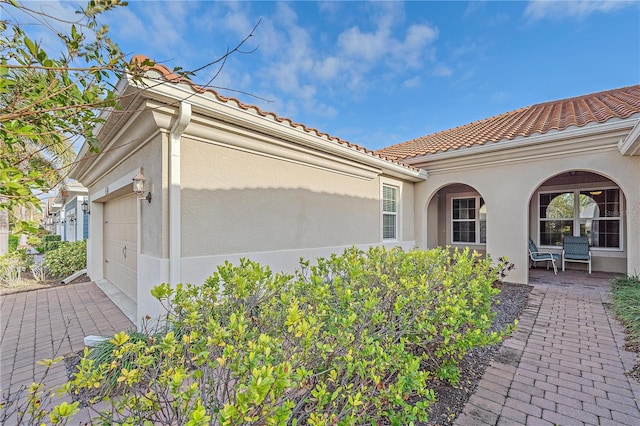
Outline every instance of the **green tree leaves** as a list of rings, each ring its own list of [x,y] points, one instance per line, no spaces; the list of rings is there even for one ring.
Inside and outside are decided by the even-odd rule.
[[[28,7],[17,1],[1,2],[2,15],[9,18],[2,21],[0,36],[0,179],[0,208],[11,208],[21,205],[40,205],[36,194],[48,192],[64,179],[75,156],[73,143],[87,139],[94,150],[100,149],[93,133],[96,125],[102,122],[100,111],[117,106],[117,98],[113,94],[113,83],[129,70],[129,65],[115,43],[108,36],[108,28],[97,24],[97,18],[101,13],[126,3],[115,0],[90,1],[87,7],[78,11],[80,19],[68,27],[68,33],[53,30],[62,19]],[[49,31],[49,41],[57,40],[61,49],[60,55],[49,52],[27,32],[23,19],[39,22],[39,28]]]

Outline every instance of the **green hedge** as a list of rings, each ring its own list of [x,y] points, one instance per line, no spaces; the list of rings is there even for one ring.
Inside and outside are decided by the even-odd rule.
[[[10,253],[16,251],[20,240],[20,236],[18,235],[9,235],[8,238],[8,252]]]
[[[42,237],[40,244],[37,248],[38,252],[43,253],[59,248],[62,243],[60,235],[54,234],[47,234]]]
[[[78,271],[86,268],[87,257],[86,256],[86,241],[68,242],[52,241],[48,241],[43,244],[58,244],[57,248],[52,250],[46,251],[45,255],[44,264],[48,272],[52,277],[63,278],[72,274]]]
[[[506,335],[488,331],[493,318],[491,303],[499,291],[493,285],[506,266],[502,261],[493,269],[489,261],[467,251],[450,255],[446,249],[401,251],[373,248],[365,252],[353,248],[313,264],[303,261],[296,275],[273,274],[269,268],[243,258],[239,265],[223,264],[203,285],[160,285],[151,291],[169,312],[165,323],[152,331],[145,328],[146,339],[120,332],[98,350],[100,357],[86,352],[74,380],[65,386],[69,394],[91,389],[94,403],[102,399],[106,405],[95,419],[106,423],[157,424],[306,424],[310,425],[393,424],[402,425],[427,420],[427,409],[434,402],[433,379],[437,377],[455,384],[459,378],[458,362],[469,350],[498,342]],[[78,408],[65,405],[63,411],[70,416]]]

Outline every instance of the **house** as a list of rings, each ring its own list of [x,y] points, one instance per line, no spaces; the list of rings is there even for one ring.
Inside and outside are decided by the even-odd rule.
[[[293,271],[299,264],[300,257],[311,259],[337,252],[354,245],[364,248],[380,244],[410,248],[415,246],[413,184],[426,178],[423,170],[385,159],[371,151],[208,90],[203,89],[173,74],[160,64],[148,69],[142,81],[121,80],[118,87],[125,102],[120,110],[110,112],[96,134],[102,145],[97,155],[82,147],[72,177],[83,183],[89,190],[90,209],[87,272],[134,321],[148,314],[154,316],[162,311],[148,292],[159,283],[201,283],[216,270],[216,265],[246,257],[270,265],[274,271]],[[134,177],[138,186],[138,194],[134,193]]]
[[[421,247],[450,246],[468,246],[496,257],[505,255],[517,266],[508,279],[527,284],[527,240],[531,237],[541,249],[560,253],[563,236],[589,236],[594,270],[634,274],[640,273],[640,190],[640,85],[628,87],[535,105],[381,149],[377,153],[393,161],[426,170],[429,178],[414,185],[416,244]]]
[[[54,234],[60,235],[62,241],[75,242],[88,239],[88,189],[75,180],[69,180],[62,185],[54,197],[48,198],[44,208],[43,223],[44,229]],[[87,206],[83,210],[83,204]]]
[[[89,189],[88,273],[134,321],[162,312],[148,292],[158,283],[202,283],[223,261],[237,262],[242,256],[270,265],[273,270],[293,271],[300,257],[311,259],[340,251],[352,245],[364,248],[374,245],[434,247],[438,245],[469,246],[498,258],[505,255],[517,265],[510,280],[527,283],[527,237],[534,236],[545,247],[557,248],[558,236],[551,231],[558,225],[561,232],[587,228],[598,245],[594,270],[640,271],[640,195],[633,184],[640,181],[640,86],[587,96],[574,102],[573,116],[562,109],[570,100],[532,107],[374,152],[196,85],[157,64],[147,69],[143,80],[122,79],[117,87],[125,100],[121,110],[110,111],[96,134],[102,144],[97,155],[82,146],[72,176]],[[556,205],[557,192],[566,205],[572,195],[580,200],[585,190],[599,206],[588,209],[592,218],[538,217],[540,206]],[[538,236],[540,223],[545,231]]]

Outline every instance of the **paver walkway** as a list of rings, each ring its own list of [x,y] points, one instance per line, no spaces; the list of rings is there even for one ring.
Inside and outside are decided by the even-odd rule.
[[[30,385],[33,381],[42,379],[45,367],[38,365],[36,361],[77,352],[84,348],[84,337],[88,335],[113,335],[116,331],[133,329],[133,325],[129,320],[92,281],[3,296],[0,296],[0,388],[3,399],[10,393],[18,392],[21,387]],[[66,368],[62,362],[53,366],[46,376],[46,387],[54,387],[67,381]]]
[[[456,421],[457,426],[472,425],[623,425],[640,426],[640,384],[624,374],[634,366],[635,354],[623,350],[624,335],[620,326],[606,311],[608,296],[608,275],[595,273],[591,276],[581,273],[567,271],[556,276],[540,272],[531,272],[537,276],[531,280],[534,286],[527,305],[520,319],[518,330],[504,342],[499,355],[487,369],[475,392]]]

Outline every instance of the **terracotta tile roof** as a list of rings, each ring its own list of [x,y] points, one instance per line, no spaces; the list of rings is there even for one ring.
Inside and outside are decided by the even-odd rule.
[[[613,118],[623,119],[640,112],[640,84],[571,98],[543,103],[523,108],[454,128],[442,131],[378,150],[377,153],[391,160],[398,160],[479,145],[538,134],[543,134],[551,130],[563,130],[572,126],[581,127],[594,122],[602,123]]]
[[[301,129],[307,133],[318,136],[372,156],[389,161],[395,164],[411,170],[419,170],[413,167],[380,155],[373,151],[361,146],[328,134],[294,121],[288,118],[280,117],[274,113],[262,111],[258,106],[246,104],[235,98],[223,96],[213,89],[200,86],[194,83],[189,79],[174,73],[166,67],[153,61],[145,55],[135,55],[131,60],[131,65],[139,64],[140,68],[144,70],[153,69],[157,71],[168,81],[175,84],[182,83],[188,83],[192,88],[196,92],[202,93],[207,92],[213,94],[218,101],[231,105],[246,111],[251,111],[256,114],[263,117],[269,117],[275,121],[281,123],[286,124],[295,129]],[[153,63],[153,66],[147,66],[145,62]]]

